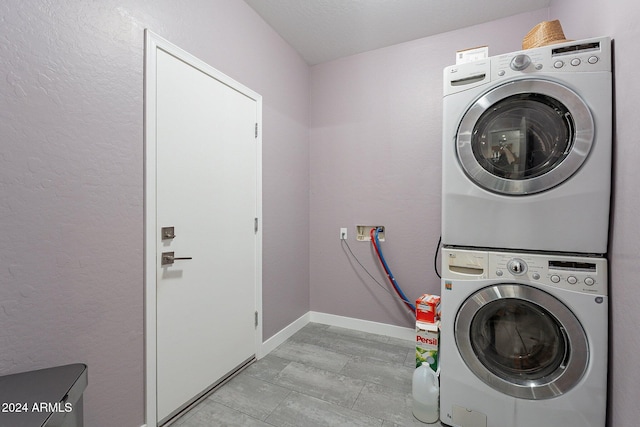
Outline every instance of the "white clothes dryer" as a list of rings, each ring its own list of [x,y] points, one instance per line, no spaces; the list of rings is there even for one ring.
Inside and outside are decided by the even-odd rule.
[[[477,251],[445,247],[443,251],[442,272],[440,359],[440,416],[443,424],[458,427],[528,427],[551,426],[574,427],[604,427],[606,419],[608,332],[607,262],[606,258],[552,254]]]
[[[611,177],[612,131],[612,98],[611,39],[604,37],[559,44],[497,56],[474,62],[444,68],[443,134],[442,241],[444,245],[521,250],[556,251],[595,254],[607,253]]]

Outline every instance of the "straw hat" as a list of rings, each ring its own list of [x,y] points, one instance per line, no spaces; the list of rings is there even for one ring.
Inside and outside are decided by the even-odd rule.
[[[544,21],[538,24],[530,30],[528,34],[524,38],[522,42],[522,49],[528,49],[545,46],[552,44],[565,42],[570,40],[566,39],[559,20],[552,21]]]

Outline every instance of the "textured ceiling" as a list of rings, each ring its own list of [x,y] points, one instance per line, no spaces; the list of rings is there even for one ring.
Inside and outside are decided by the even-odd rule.
[[[250,6],[312,65],[363,52],[510,16],[547,7],[552,0],[243,0]]]

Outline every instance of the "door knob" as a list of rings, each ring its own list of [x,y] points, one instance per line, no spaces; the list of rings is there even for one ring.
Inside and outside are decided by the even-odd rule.
[[[193,258],[191,257],[176,257],[174,256],[174,252],[163,252],[161,258],[161,264],[162,266],[171,265],[177,260],[190,260]]]

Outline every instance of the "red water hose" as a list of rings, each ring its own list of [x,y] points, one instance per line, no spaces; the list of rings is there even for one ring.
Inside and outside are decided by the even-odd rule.
[[[404,303],[411,311],[415,313],[415,309],[413,305],[408,301],[407,301],[405,296],[399,291],[392,274],[387,267],[386,263],[381,255],[378,247],[376,243],[375,232],[377,228],[372,228],[370,231],[370,236],[373,247],[380,262],[386,274],[388,279],[396,293]]]

